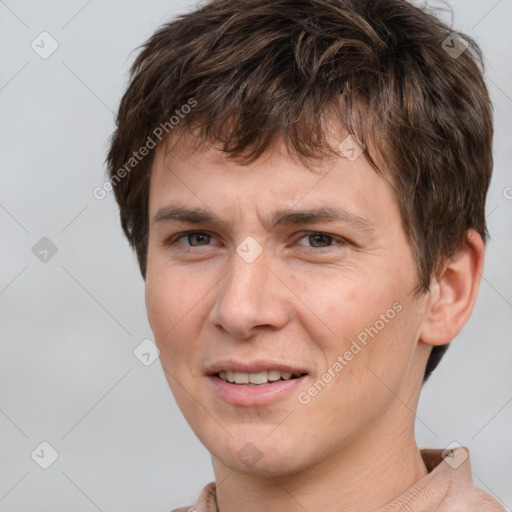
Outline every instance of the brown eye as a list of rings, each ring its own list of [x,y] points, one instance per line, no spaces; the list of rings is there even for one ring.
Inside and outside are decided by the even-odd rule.
[[[190,232],[184,234],[180,236],[177,240],[184,238],[186,238],[187,242],[193,247],[208,245],[212,237],[208,234],[203,232]]]
[[[309,244],[308,248],[319,249],[325,249],[331,246],[335,245],[334,241],[338,240],[342,246],[345,242],[345,240],[339,237],[335,237],[331,235],[325,233],[317,232],[303,235],[300,239],[301,240],[306,238]],[[298,245],[304,245],[303,243]]]

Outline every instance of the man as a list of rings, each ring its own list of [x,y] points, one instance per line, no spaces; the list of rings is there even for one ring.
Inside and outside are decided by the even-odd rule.
[[[501,504],[472,484],[469,456],[464,447],[419,451],[414,438],[414,419],[421,387],[470,316],[478,291],[486,240],[485,199],[492,171],[492,115],[478,46],[469,36],[454,33],[437,18],[401,0],[249,0],[218,0],[165,25],[147,41],[133,66],[130,84],[122,100],[108,158],[110,178],[120,210],[122,226],[137,255],[146,286],[147,311],[167,380],[186,420],[212,456],[215,481],[205,486],[193,507],[178,510],[233,511],[502,511]]]

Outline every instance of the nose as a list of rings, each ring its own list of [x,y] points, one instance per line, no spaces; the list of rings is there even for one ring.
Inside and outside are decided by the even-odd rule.
[[[217,297],[210,314],[210,321],[217,327],[221,328],[236,338],[247,339],[254,335],[255,331],[262,328],[273,329],[277,330],[283,328],[289,320],[289,305],[286,300],[286,288],[276,271],[270,268],[268,258],[264,251],[254,262],[248,263],[235,251],[229,261],[230,269],[220,282],[217,289]]]

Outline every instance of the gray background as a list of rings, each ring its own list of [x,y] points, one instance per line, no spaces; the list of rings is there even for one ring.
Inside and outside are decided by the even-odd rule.
[[[135,259],[121,233],[117,210],[111,193],[102,201],[93,198],[92,190],[103,183],[106,142],[114,126],[113,115],[127,82],[127,70],[136,48],[164,21],[194,5],[186,1],[0,1],[0,128],[1,132],[0,243],[0,511],[163,511],[192,503],[202,486],[213,479],[209,456],[182,418],[173,399],[158,361],[146,368],[132,353],[141,340],[152,337],[145,311],[143,283]],[[512,0],[462,0],[453,2],[456,29],[472,34],[482,46],[487,60],[487,78],[495,108],[495,172],[488,199],[489,242],[481,290],[474,314],[423,391],[417,416],[417,440],[421,447],[444,447],[454,440],[470,448],[475,482],[512,509],[512,342],[512,300],[511,237],[512,199],[511,151],[512,93],[511,30]],[[48,59],[42,59],[30,46],[42,31],[48,31],[60,46]],[[49,442],[60,455],[45,471],[30,456],[43,440]],[[58,253],[42,263],[31,250],[42,237],[50,238]]]

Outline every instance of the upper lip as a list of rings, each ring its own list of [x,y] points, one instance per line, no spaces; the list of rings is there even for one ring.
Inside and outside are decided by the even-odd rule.
[[[229,371],[245,373],[257,373],[270,370],[276,370],[282,372],[288,372],[299,376],[305,373],[308,373],[306,369],[299,365],[289,365],[291,364],[275,361],[262,360],[240,361],[229,359],[214,362],[206,367],[206,374],[210,375],[214,375],[221,371]]]

